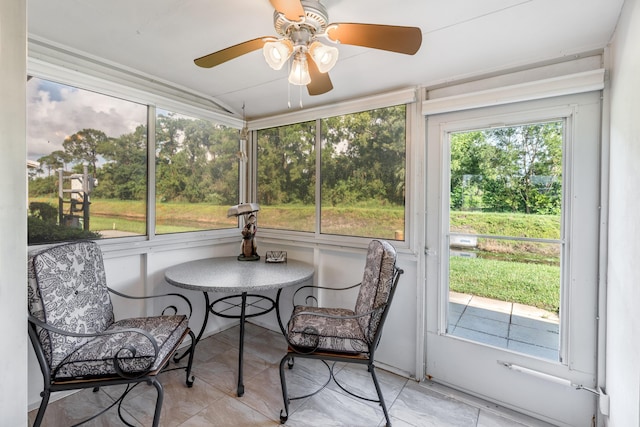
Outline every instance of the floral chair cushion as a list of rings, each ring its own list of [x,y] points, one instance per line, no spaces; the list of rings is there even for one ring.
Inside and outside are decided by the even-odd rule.
[[[390,243],[380,240],[372,240],[369,245],[363,278],[361,284],[355,307],[355,313],[360,315],[382,307],[388,300],[393,281],[396,258],[396,250]],[[358,318],[358,322],[367,341],[371,343],[379,325],[383,310],[379,310],[371,315],[363,316]]]
[[[101,250],[95,242],[83,241],[63,244],[34,251],[29,254],[28,271],[28,309],[31,315],[49,325],[72,333],[89,334],[106,334],[99,337],[72,337],[38,328],[39,339],[55,380],[118,376],[113,362],[116,355],[119,359],[119,366],[123,372],[134,375],[148,370],[155,371],[180,341],[187,330],[188,318],[182,315],[162,316],[126,319],[114,322],[113,309],[108,289]],[[143,334],[129,331],[113,334],[109,332],[131,328],[144,331],[155,339],[159,350],[156,359],[153,344]]]
[[[323,308],[304,306],[296,306],[292,314],[287,336],[289,343],[298,347],[324,351],[356,353],[369,352],[369,346],[356,319],[347,319],[324,316],[351,316],[355,314],[353,310],[338,308]],[[304,312],[313,314],[300,314]]]
[[[288,341],[295,346],[323,351],[351,352],[356,353],[368,353],[381,319],[383,309],[372,314],[363,315],[377,308],[382,308],[388,300],[393,282],[396,257],[396,252],[392,245],[385,241],[374,240],[369,244],[364,274],[356,302],[355,309],[295,306],[288,328]]]
[[[89,334],[104,332],[114,321],[113,309],[106,282],[102,253],[96,243],[83,241],[64,244],[31,252],[28,261],[28,309],[33,316],[46,323],[69,332]],[[67,356],[90,339],[71,337],[49,332],[39,328],[39,335],[46,357],[54,370]]]
[[[63,380],[92,377],[113,377],[118,375],[114,365],[114,357],[118,355],[120,368],[126,373],[133,375],[147,370],[154,371],[162,368],[161,364],[181,340],[188,327],[188,318],[183,315],[149,317],[125,319],[113,323],[105,332],[110,332],[124,329],[135,328],[149,333],[156,341],[159,348],[157,356],[154,360],[154,349],[150,341],[139,333],[131,332],[108,334],[92,340],[77,348],[64,360],[59,364],[53,375],[55,380]],[[135,355],[130,351],[135,348]]]

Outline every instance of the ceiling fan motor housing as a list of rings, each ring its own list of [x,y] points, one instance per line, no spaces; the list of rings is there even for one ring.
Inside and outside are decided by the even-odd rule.
[[[276,11],[274,13],[274,27],[277,33],[284,37],[290,37],[296,46],[298,43],[297,38],[304,39],[304,33],[308,33],[306,42],[311,41],[316,34],[321,34],[325,32],[328,24],[328,16],[326,8],[317,0],[300,0],[305,12],[305,16],[299,21],[290,21],[283,14]],[[304,40],[300,40],[301,45]]]

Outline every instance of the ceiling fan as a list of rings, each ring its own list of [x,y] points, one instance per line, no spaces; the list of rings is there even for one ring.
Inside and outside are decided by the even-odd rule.
[[[193,60],[199,67],[210,68],[245,54],[262,49],[266,61],[272,69],[278,70],[293,57],[288,81],[295,85],[306,85],[309,95],[319,95],[334,89],[328,73],[338,60],[338,48],[320,43],[320,39],[335,43],[359,46],[412,55],[421,47],[422,35],[420,28],[412,27],[356,23],[328,23],[328,15],[325,7],[317,0],[269,0],[274,9],[274,26],[279,37],[266,36],[252,39]]]

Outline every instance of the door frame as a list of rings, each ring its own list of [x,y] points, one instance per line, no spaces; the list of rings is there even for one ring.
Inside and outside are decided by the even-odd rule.
[[[426,175],[425,268],[426,302],[425,377],[559,425],[585,425],[596,413],[595,395],[582,389],[592,390],[597,384],[598,284],[598,256],[600,252],[600,163],[601,109],[600,92],[586,93],[434,115],[426,117]],[[563,223],[565,245],[564,283],[561,310],[565,318],[561,324],[561,348],[562,362],[552,362],[519,353],[497,349],[445,334],[448,286],[443,277],[447,263],[439,254],[448,254],[443,230],[449,214],[448,197],[449,174],[448,149],[444,144],[450,132],[556,119],[565,119],[565,145],[563,149],[563,176],[565,180]],[[586,243],[575,230],[594,229]],[[586,282],[590,292],[577,288]],[[589,205],[589,213],[577,212]],[[585,140],[589,140],[589,148],[585,149]]]

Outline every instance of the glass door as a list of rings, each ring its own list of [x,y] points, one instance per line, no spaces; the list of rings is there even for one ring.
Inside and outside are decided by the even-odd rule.
[[[558,425],[589,425],[596,410],[594,395],[585,390],[595,386],[597,343],[596,337],[599,216],[599,164],[600,116],[599,93],[594,93],[432,116],[427,119],[427,229],[426,288],[427,298],[426,377]]]

